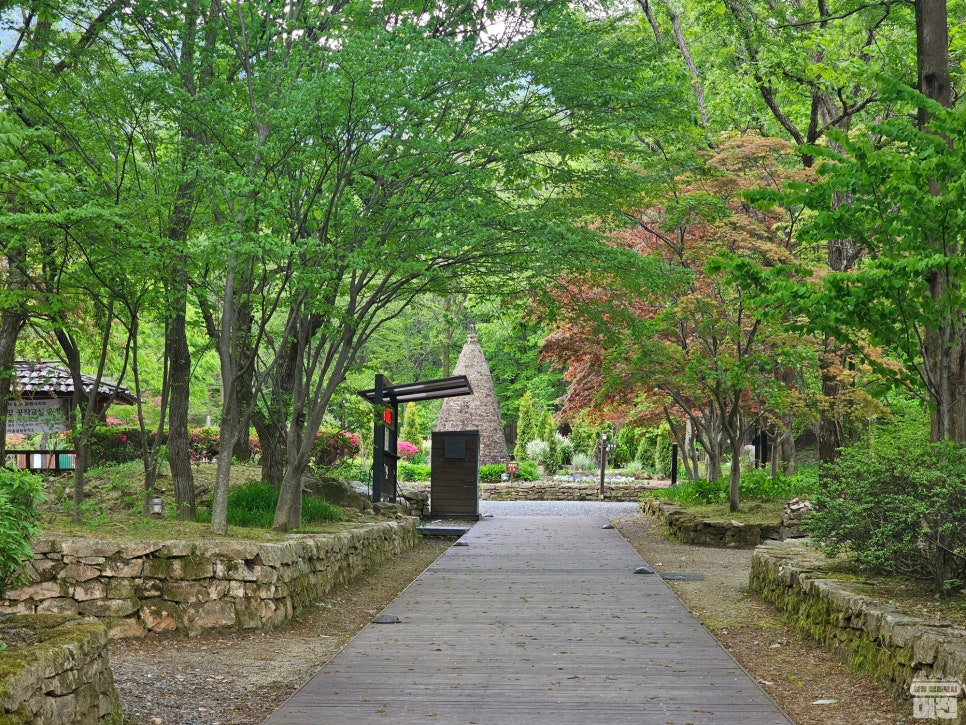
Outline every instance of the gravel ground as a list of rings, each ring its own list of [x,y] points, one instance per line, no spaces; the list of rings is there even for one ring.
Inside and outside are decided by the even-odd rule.
[[[234,633],[193,638],[161,636],[113,642],[109,654],[127,717],[124,725],[257,725],[322,666],[450,545],[453,540],[428,538],[412,552],[392,559],[326,597],[319,606],[288,627],[273,633]],[[658,571],[701,574],[702,580],[670,583],[679,597],[798,725],[908,725],[913,723],[910,704],[896,702],[867,678],[856,676],[819,648],[798,638],[769,608],[746,595],[751,551],[685,546],[667,539],[659,524],[640,515],[634,503],[480,501],[482,515],[558,516],[603,515],[612,520],[625,538]],[[818,700],[834,700],[834,704],[815,705]]]

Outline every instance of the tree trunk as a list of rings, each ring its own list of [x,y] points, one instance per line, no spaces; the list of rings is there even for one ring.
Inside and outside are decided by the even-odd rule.
[[[175,276],[177,290],[172,299],[173,315],[168,328],[167,346],[169,351],[170,381],[169,425],[167,446],[169,463],[174,489],[178,520],[196,521],[196,498],[191,461],[188,422],[191,371],[190,354],[186,333],[186,308],[187,280],[182,269]]]
[[[924,361],[935,406],[931,422],[931,436],[934,441],[943,440],[966,442],[966,321],[961,310],[955,309],[944,313],[938,328],[925,331]],[[947,9],[945,0],[915,0],[916,18],[918,88],[922,94],[948,108],[952,106],[952,89],[949,68],[949,49]],[[932,274],[927,280],[931,297],[935,302],[943,298],[960,285],[945,269]],[[960,255],[960,244],[955,240],[935,240],[936,251],[951,257]],[[925,130],[930,118],[926,109],[919,109],[919,127]],[[938,196],[942,191],[939,181],[931,181],[929,190]]]
[[[258,434],[261,448],[261,477],[262,483],[278,487],[282,484],[287,463],[286,426],[289,416],[298,361],[299,348],[294,335],[289,337],[285,349],[279,351],[277,358],[277,365],[271,379],[271,388],[265,399],[264,408],[259,408],[253,415],[253,423]]]
[[[822,384],[822,394],[819,405],[819,417],[817,434],[819,459],[821,463],[826,464],[834,463],[839,455],[839,451],[844,445],[844,430],[839,402],[841,394],[841,380],[834,372],[839,369],[838,358],[831,351],[827,351],[820,359],[820,368]]]
[[[731,458],[729,476],[729,491],[728,495],[729,505],[729,511],[736,514],[740,508],[740,492],[741,462],[742,446],[741,439],[731,439]]]
[[[9,403],[9,396],[15,376],[16,348],[16,343],[23,325],[23,317],[18,309],[11,308],[4,311],[0,323],[0,466],[4,465],[6,458],[5,442]]]

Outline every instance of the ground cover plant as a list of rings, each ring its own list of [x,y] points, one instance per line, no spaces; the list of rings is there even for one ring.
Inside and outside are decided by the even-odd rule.
[[[779,501],[783,503],[793,498],[808,498],[817,488],[817,468],[802,468],[792,476],[778,471],[775,476],[771,476],[769,470],[761,468],[743,472],[740,481],[740,495],[742,501]],[[669,499],[681,505],[712,504],[723,504],[728,502],[728,479],[723,477],[714,482],[701,479],[694,481],[683,481],[658,492],[651,492],[652,496]]]
[[[37,518],[39,505],[43,498],[40,478],[27,472],[0,468],[0,595],[9,588],[17,586],[23,581],[23,563],[33,557],[31,542],[38,529]]]

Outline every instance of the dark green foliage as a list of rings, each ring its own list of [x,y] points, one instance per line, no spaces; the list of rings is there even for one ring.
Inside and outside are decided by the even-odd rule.
[[[499,483],[502,479],[502,474],[506,473],[506,466],[503,464],[492,464],[480,466],[480,481],[483,483]],[[513,481],[537,481],[540,477],[539,472],[536,464],[531,461],[521,461],[519,464],[519,471],[513,475]]]
[[[641,432],[639,438],[635,455],[635,459],[644,466],[649,469],[654,467],[658,434],[658,428],[652,428]]]
[[[613,468],[620,468],[624,466],[634,458],[637,450],[636,442],[638,430],[629,426],[624,426],[617,435],[617,447],[609,456],[609,460]]]
[[[398,480],[405,482],[422,482],[431,480],[431,468],[429,465],[407,462],[399,462],[397,468]]]
[[[42,484],[40,477],[25,471],[4,468],[0,468],[0,596],[8,589],[26,582],[22,564],[33,557],[31,542],[39,527],[38,519],[39,515],[38,506],[43,499]]]
[[[556,432],[552,432],[545,441],[548,445],[548,450],[543,463],[545,473],[552,476],[556,474],[562,462],[562,458],[560,446]]]
[[[906,426],[898,425],[877,433],[874,438],[843,450],[837,464],[822,469],[823,482],[812,498],[814,511],[806,521],[807,530],[831,555],[843,551],[863,570],[895,573],[929,580],[938,592],[961,586],[966,579],[966,447],[951,443],[933,444],[925,441],[927,430],[913,437]]]
[[[573,447],[575,453],[583,453],[589,455],[593,455],[601,435],[601,431],[582,422],[578,422],[573,425],[570,437]]]
[[[673,457],[672,441],[669,428],[666,423],[659,428],[655,443],[655,453],[654,460],[655,472],[658,477],[670,477]]]
[[[279,496],[279,490],[273,486],[255,482],[251,482],[235,489],[229,494],[228,503],[227,521],[229,525],[256,528],[272,528]],[[342,510],[321,499],[305,495],[302,502],[302,523],[319,523],[329,521],[339,521],[342,517]]]

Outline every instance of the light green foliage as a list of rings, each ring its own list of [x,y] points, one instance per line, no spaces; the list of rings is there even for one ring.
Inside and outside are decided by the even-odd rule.
[[[489,464],[480,467],[480,479],[481,483],[498,483],[502,481],[504,473],[509,477],[506,473],[506,468],[504,464]],[[521,461],[519,464],[519,471],[512,476],[514,481],[527,481],[527,482],[539,480],[540,475],[536,465],[533,461]]]
[[[960,212],[966,199],[966,117],[962,108],[947,110],[894,83],[885,83],[883,97],[914,115],[916,105],[928,108],[934,115],[928,132],[919,131],[909,118],[896,118],[872,126],[869,133],[835,137],[843,152],[814,148],[821,161],[818,178],[812,183],[789,185],[785,194],[761,193],[755,196],[767,204],[778,199],[813,210],[800,234],[803,241],[821,243],[831,239],[847,239],[852,248],[865,250],[864,262],[854,270],[829,273],[812,282],[802,282],[788,266],[765,273],[751,269],[746,262],[733,260],[732,266],[747,287],[758,284],[769,307],[785,310],[807,331],[831,337],[865,359],[875,371],[901,385],[918,387],[933,400],[938,438],[966,438],[966,402],[962,371],[947,355],[957,358],[966,343],[966,328],[960,311],[965,307],[966,255],[961,244],[949,245],[948,240],[966,236],[966,219]],[[882,357],[881,348],[899,356],[904,365],[898,367]],[[840,208],[832,203],[833,198],[847,193],[850,202]],[[951,380],[943,384],[939,370],[949,371]]]
[[[879,426],[873,434],[854,446],[844,449],[836,464],[822,470],[822,484],[812,495],[814,511],[806,520],[807,531],[831,554],[844,551],[860,568],[873,571],[886,571],[929,580],[937,591],[959,588],[966,582],[966,521],[962,514],[966,507],[966,447],[948,442],[928,444],[928,426],[920,419],[900,418],[896,423]]]
[[[405,462],[400,461],[397,466],[397,471],[399,480],[405,482],[425,482],[431,480],[431,466],[424,464]]]
[[[514,454],[517,460],[521,461],[529,459],[527,449],[530,443],[538,437],[538,414],[533,401],[533,397],[528,390],[520,401],[517,421],[516,440]]]
[[[549,444],[545,441],[536,437],[528,443],[526,447],[526,455],[525,459],[540,464],[545,464],[549,451]]]
[[[560,455],[560,460],[562,465],[570,465],[574,454],[574,449],[572,441],[568,437],[557,434],[557,444]]]
[[[802,468],[793,477],[779,472],[773,479],[766,469],[756,469],[743,473],[740,482],[740,495],[742,500],[786,502],[793,498],[812,497],[818,488],[817,468]],[[695,481],[683,481],[653,494],[658,497],[667,498],[681,505],[723,503],[728,501],[729,482],[726,477],[712,482],[702,479]]]
[[[585,453],[573,453],[571,464],[572,471],[591,471],[594,467],[594,462],[590,455]]]
[[[41,478],[25,471],[5,468],[0,468],[0,597],[8,589],[18,586],[26,581],[23,566],[24,562],[32,559],[31,541],[39,528],[39,516],[38,505],[43,499]]]
[[[422,439],[420,431],[421,420],[420,420],[417,406],[415,402],[409,402],[405,407],[405,413],[403,426],[399,439],[411,443],[422,451]]]

